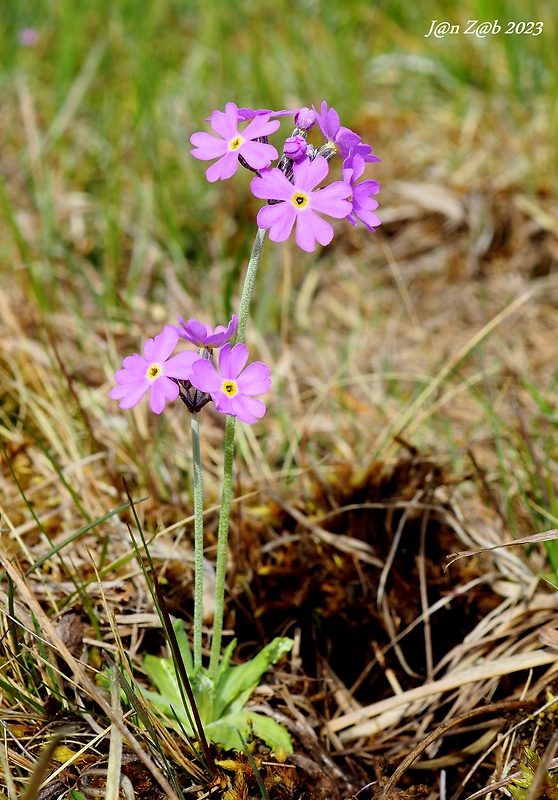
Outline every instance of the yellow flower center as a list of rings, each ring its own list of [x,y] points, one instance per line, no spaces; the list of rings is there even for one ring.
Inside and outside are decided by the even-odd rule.
[[[235,137],[235,138],[231,139],[228,146],[230,151],[234,151],[238,150],[244,141],[243,137],[239,134]]]
[[[146,377],[147,376],[148,380],[153,381],[157,379],[162,373],[162,368],[160,364],[154,363],[149,366]]]
[[[231,380],[228,380],[223,382],[222,386],[222,390],[227,396],[231,397],[235,396],[238,392],[238,388],[235,382]]]
[[[297,192],[292,196],[291,200],[293,204],[297,210],[302,210],[307,206],[309,202],[308,195],[302,192]]]

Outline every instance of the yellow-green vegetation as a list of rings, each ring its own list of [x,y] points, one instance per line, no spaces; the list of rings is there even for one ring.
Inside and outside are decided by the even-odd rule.
[[[526,746],[525,751],[526,762],[519,765],[520,773],[520,777],[515,778],[509,786],[509,790],[514,800],[525,800],[534,782],[541,761],[540,757]],[[549,800],[554,800],[558,795],[558,778],[554,775],[545,770],[539,783],[538,790],[536,796],[549,798]]]

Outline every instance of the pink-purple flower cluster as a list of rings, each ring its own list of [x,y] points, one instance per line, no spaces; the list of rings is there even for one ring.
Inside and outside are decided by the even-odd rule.
[[[186,321],[179,317],[179,327],[166,325],[158,336],[146,340],[143,350],[144,355],[136,354],[123,359],[123,368],[115,373],[116,386],[109,392],[112,399],[120,400],[119,406],[124,409],[133,408],[149,391],[151,411],[161,414],[167,403],[180,398],[192,413],[198,411],[211,400],[221,413],[236,417],[246,423],[253,424],[265,414],[266,407],[257,397],[266,393],[271,385],[270,368],[262,362],[255,362],[246,367],[248,351],[244,344],[231,345],[227,340],[235,334],[238,326],[238,318],[234,314],[228,326],[212,328],[194,319]],[[172,355],[180,338],[188,340],[198,348]],[[213,362],[213,348],[220,348],[217,370]]]
[[[192,154],[195,158],[206,161],[219,159],[205,171],[209,182],[228,178],[236,173],[239,163],[256,174],[251,183],[251,190],[255,196],[269,202],[258,214],[257,221],[260,228],[269,229],[270,240],[277,242],[286,241],[296,223],[296,242],[305,251],[313,251],[318,243],[325,245],[331,242],[334,232],[331,224],[322,218],[321,213],[334,218],[345,218],[354,226],[359,220],[372,231],[381,222],[373,211],[379,206],[372,196],[379,192],[379,184],[371,179],[356,183],[363,175],[366,164],[379,161],[357,133],[341,125],[338,113],[323,102],[318,113],[315,107],[298,109],[293,111],[241,108],[229,101],[224,112],[214,111],[209,120],[215,135],[202,132],[195,133],[189,138],[194,147]],[[274,168],[271,163],[279,158],[277,150],[268,143],[268,136],[279,128],[280,122],[277,117],[294,116],[294,129],[285,142],[282,156]],[[321,187],[329,172],[329,162],[336,154],[343,159],[343,180]],[[316,125],[326,141],[316,148],[307,141],[309,131]]]

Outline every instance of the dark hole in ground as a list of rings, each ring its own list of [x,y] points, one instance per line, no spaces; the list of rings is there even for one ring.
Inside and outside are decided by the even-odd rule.
[[[461,562],[445,573],[446,555],[462,548],[453,530],[443,522],[443,514],[418,507],[410,512],[402,523],[403,510],[396,505],[418,497],[423,506],[432,505],[432,491],[446,480],[445,470],[429,463],[409,459],[402,461],[388,474],[381,465],[374,465],[362,479],[345,469],[326,489],[317,486],[314,496],[296,507],[305,515],[305,507],[312,507],[314,519],[337,508],[353,507],[321,522],[321,527],[335,534],[366,542],[380,563],[385,564],[400,523],[404,526],[385,586],[385,608],[378,608],[377,597],[382,569],[319,539],[312,531],[295,521],[287,508],[275,505],[270,535],[268,519],[261,527],[251,521],[241,524],[234,535],[235,573],[231,580],[233,598],[229,601],[227,625],[234,629],[240,643],[267,641],[277,635],[291,635],[299,627],[303,665],[308,676],[319,677],[318,658],[323,657],[347,687],[351,687],[390,640],[388,613],[396,636],[422,614],[418,564],[422,528],[424,528],[424,551],[428,606],[454,591],[455,587],[474,576],[468,563]],[[464,637],[498,601],[491,593],[478,586],[473,592],[453,598],[451,604],[435,613],[430,620],[434,664]],[[400,642],[401,651],[408,666],[418,677],[406,674],[392,647],[386,654],[384,667],[376,662],[354,694],[361,703],[371,703],[393,692],[385,678],[385,667],[392,668],[404,689],[423,682],[426,661],[423,624],[419,624]],[[285,536],[285,544],[275,540],[271,549],[264,546],[278,536]],[[365,504],[383,504],[382,508],[353,508]]]

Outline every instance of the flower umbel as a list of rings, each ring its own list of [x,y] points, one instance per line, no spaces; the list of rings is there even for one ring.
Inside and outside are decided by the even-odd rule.
[[[216,110],[211,116],[211,127],[218,136],[202,132],[195,133],[189,138],[195,149],[191,151],[194,157],[201,160],[220,159],[207,169],[206,174],[209,183],[220,179],[224,180],[233,176],[238,169],[239,157],[243,159],[249,167],[256,171],[269,166],[272,160],[278,158],[277,150],[273,146],[259,140],[275,132],[280,125],[279,120],[270,121],[270,113],[258,114],[243,130],[239,132],[239,110],[235,103],[228,102],[224,112]]]
[[[244,369],[248,358],[248,351],[244,344],[238,344],[233,347],[227,342],[219,352],[219,371],[210,360],[198,359],[192,368],[191,384],[199,390],[210,394],[218,411],[236,417],[243,422],[253,424],[265,414],[266,408],[263,402],[255,398],[267,392],[271,385],[270,368],[261,362],[254,362]]]
[[[119,408],[128,409],[134,407],[150,391],[150,406],[153,413],[160,414],[164,410],[166,403],[175,400],[179,393],[179,388],[174,379],[188,380],[191,376],[192,364],[199,359],[198,353],[194,351],[183,352],[170,357],[178,342],[179,334],[175,327],[167,324],[161,333],[153,338],[147,339],[144,345],[144,357],[138,354],[126,357],[123,361],[123,368],[115,373],[115,379],[118,385],[111,390],[110,397],[120,401]]]
[[[291,183],[281,170],[275,168],[264,171],[261,177],[254,178],[251,183],[251,188],[254,195],[262,199],[281,201],[275,204],[266,206],[259,211],[257,221],[260,228],[270,228],[269,238],[274,242],[285,241],[290,235],[296,221],[296,242],[304,250],[310,252],[314,250],[318,241],[322,245],[330,244],[334,234],[332,226],[315,212],[324,213],[335,218],[343,218],[351,213],[352,207],[347,199],[351,194],[352,190],[350,185],[342,181],[337,181],[322,189],[315,191],[315,187],[325,179],[329,170],[326,160],[318,155],[312,162],[307,156],[293,164],[293,182]]]
[[[218,348],[223,346],[227,340],[235,334],[238,327],[238,318],[236,314],[233,314],[227,327],[221,326],[216,326],[214,330],[209,325],[202,323],[195,319],[189,319],[186,323],[181,316],[178,320],[180,326],[177,330],[180,337],[189,341],[199,348]]]

